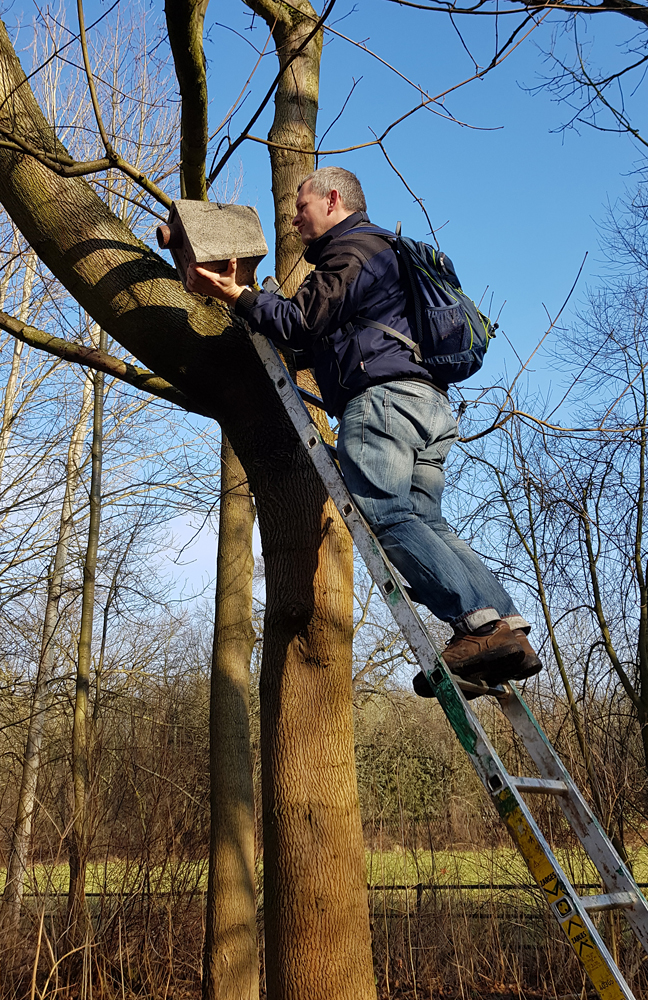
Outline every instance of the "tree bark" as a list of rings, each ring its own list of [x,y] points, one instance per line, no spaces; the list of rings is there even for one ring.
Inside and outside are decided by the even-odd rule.
[[[203,1000],[256,1000],[260,988],[256,925],[254,800],[249,725],[249,669],[255,638],[251,620],[253,564],[251,541],[255,510],[243,469],[225,436],[221,445],[221,489],[215,620],[210,709],[210,782],[211,826],[203,985]]]

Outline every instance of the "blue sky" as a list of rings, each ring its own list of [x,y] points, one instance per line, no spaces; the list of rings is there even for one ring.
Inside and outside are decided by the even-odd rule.
[[[389,155],[416,194],[424,200],[443,248],[452,258],[466,290],[477,300],[488,286],[487,304],[492,293],[494,313],[506,302],[500,323],[521,355],[528,355],[547,327],[545,307],[555,316],[574,280],[585,254],[589,254],[580,282],[566,315],[567,320],[582,299],[588,283],[594,286],[603,272],[597,228],[607,207],[636,182],[643,155],[642,145],[630,136],[596,130],[587,125],[561,130],[574,111],[539,85],[554,69],[546,54],[555,36],[559,53],[571,61],[574,49],[561,16],[554,13],[504,62],[482,80],[472,82],[448,96],[446,108],[466,125],[460,126],[422,109],[394,130],[385,143]],[[482,67],[493,55],[495,24],[490,17],[456,18],[464,42],[445,15],[411,10],[383,0],[337,0],[331,23],[337,30],[366,45],[433,96],[469,77],[476,69],[463,43]],[[329,34],[323,51],[318,131],[320,136],[337,116],[356,81],[345,112],[326,137],[324,147],[330,149],[368,141],[420,100],[418,91],[358,47]],[[250,43],[262,49],[267,37],[266,25],[238,0],[210,4],[205,22],[211,122],[215,129],[243,87],[257,57]],[[376,147],[323,159],[320,164],[338,163],[358,173],[365,189],[372,219],[387,227],[402,219],[404,233],[423,240],[428,236],[426,219]],[[239,182],[238,201],[257,206],[269,245],[273,243],[273,212],[268,154],[265,146],[247,141],[230,160],[225,195]],[[601,14],[578,22],[585,53],[593,68],[615,69],[629,61],[625,50],[637,33],[634,23],[617,15]],[[270,51],[261,61],[243,106],[230,125],[232,138],[242,128],[277,71],[276,56]],[[506,366],[509,373],[516,364],[503,337],[498,337],[475,384],[492,383]],[[199,539],[186,556],[197,560],[189,574],[196,582],[213,573],[213,548]],[[625,102],[636,128],[648,130],[640,77],[633,78]],[[528,385],[546,390],[553,379],[549,363],[542,355],[534,359]],[[162,31],[162,4],[141,0],[141,8],[150,22],[149,38]],[[26,25],[38,10],[13,5],[4,16],[10,28],[19,17]],[[110,2],[86,0],[87,24],[109,8]],[[252,131],[266,137],[274,110],[272,101]],[[518,15],[499,18],[500,42],[519,21]],[[173,526],[186,541],[193,530],[182,521]],[[273,270],[272,254],[260,267],[261,277]],[[76,25],[75,4],[68,3],[68,25]],[[223,195],[222,179],[213,196]],[[24,51],[29,30],[20,36]],[[609,115],[599,121],[610,128]]]
[[[634,186],[645,148],[629,135],[598,131],[587,125],[561,130],[574,114],[572,105],[551,95],[541,84],[555,72],[547,54],[554,36],[558,55],[572,62],[575,49],[563,15],[554,12],[494,71],[448,95],[446,108],[466,125],[460,126],[422,109],[392,131],[385,144],[388,153],[415,193],[423,199],[443,248],[453,260],[466,290],[478,301],[488,287],[484,304],[496,314],[505,301],[501,324],[521,355],[532,349],[548,325],[543,303],[552,315],[560,308],[585,255],[589,254],[571,310],[604,270],[598,248],[597,224],[627,186]],[[494,52],[496,24],[492,17],[455,17],[455,28],[446,15],[414,10],[383,0],[338,0],[330,20],[331,26],[372,50],[433,96],[472,76],[476,63],[487,66]],[[356,86],[344,113],[323,142],[330,149],[366,142],[419,101],[419,92],[357,46],[327,33],[322,62],[318,130],[320,136],[339,114],[355,80]],[[244,86],[269,33],[266,25],[239,0],[211,2],[205,19],[211,123],[214,130],[242,89],[248,95],[229,128],[235,138],[278,70],[271,45],[248,87]],[[366,192],[372,219],[387,227],[403,221],[403,232],[421,240],[427,237],[427,221],[377,147],[322,159],[321,164],[338,163],[358,173]],[[237,201],[256,205],[270,246],[274,235],[269,159],[266,146],[246,140],[231,158],[226,179],[222,177],[212,197],[228,197],[238,181]],[[626,49],[639,49],[641,38],[633,21],[612,13],[579,18],[579,37],[590,68],[611,71],[634,59]],[[90,35],[90,43],[120,11],[124,17],[141,9],[156,57],[166,54],[162,5],[148,0],[122,1]],[[641,76],[635,73],[626,87],[625,102],[634,126],[648,134]],[[24,6],[12,3],[5,15],[9,27],[21,20],[20,49],[28,63],[29,23],[39,10],[32,0]],[[509,371],[514,359],[501,336],[488,357],[484,378],[491,383],[505,363]],[[86,24],[113,8],[113,0],[85,0]],[[500,43],[520,21],[520,15],[503,15],[496,26]],[[252,130],[267,137],[274,110],[272,101]],[[63,0],[68,26],[76,27],[76,4]],[[260,266],[261,276],[273,270],[272,253]],[[607,128],[615,125],[605,113],[599,120]],[[174,182],[166,180],[167,189],[174,195]],[[170,104],[178,95],[169,90]]]
[[[587,125],[561,130],[573,115],[572,107],[538,86],[553,70],[546,56],[554,33],[560,54],[572,58],[573,44],[560,27],[564,22],[554,14],[504,62],[483,79],[459,89],[446,100],[449,111],[467,124],[465,128],[422,109],[392,132],[386,143],[389,155],[416,194],[422,197],[435,227],[445,225],[437,238],[454,261],[465,288],[477,299],[488,286],[495,312],[506,301],[501,324],[521,354],[533,347],[548,325],[543,303],[553,316],[561,306],[587,251],[588,259],[571,305],[575,308],[588,282],[595,284],[602,269],[597,227],[608,205],[635,183],[642,156],[641,145],[630,136],[596,130]],[[410,10],[382,0],[339,4],[331,20],[336,29],[363,42],[433,96],[473,74],[474,66],[446,15]],[[365,142],[418,101],[418,92],[359,49],[338,38],[328,39],[322,59],[319,125],[320,135],[337,115],[355,80],[359,81],[342,118],[325,139],[325,149]],[[242,4],[231,3],[208,14],[208,55],[213,119],[219,118],[230,97],[242,87],[255,53],[245,41],[209,20],[218,18],[262,48],[267,28],[258,18],[252,21]],[[357,172],[364,185],[372,220],[390,227],[401,218],[404,233],[423,240],[427,234],[426,219],[376,147],[323,159],[322,165],[335,162]],[[626,64],[625,43],[636,36],[636,25],[620,16],[599,15],[581,23],[580,34],[590,65],[608,70]],[[272,208],[266,148],[246,141],[230,175],[242,174],[241,200],[257,205],[267,237],[272,238]],[[465,17],[456,22],[480,66],[488,63],[493,53],[494,19]],[[275,69],[274,56],[266,57],[253,82],[253,92],[231,127],[235,137]],[[626,103],[639,130],[647,123],[640,91]],[[488,381],[509,354],[501,337],[489,359]],[[254,126],[254,134],[266,137],[273,108]],[[500,41],[518,18],[500,18]],[[614,126],[608,115],[600,124]]]

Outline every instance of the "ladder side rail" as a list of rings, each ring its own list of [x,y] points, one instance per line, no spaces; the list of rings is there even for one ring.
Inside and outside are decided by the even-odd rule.
[[[398,625],[407,632],[406,638],[415,656],[425,670],[440,668],[447,674],[445,665],[428,632],[394,572],[378,541],[357,508],[320,432],[311,417],[274,346],[261,334],[252,334],[252,341],[272,379],[288,414],[314,465],[350,532],[358,550]]]
[[[569,794],[561,804],[571,810],[567,817],[586,849],[591,839],[593,848],[600,856],[601,868],[597,867],[609,890],[641,892],[629,870],[615,850],[583,795],[538,723],[518,688],[511,684],[511,697],[501,700],[500,707],[514,729],[522,739],[527,750],[544,778],[564,781],[569,789]]]
[[[537,824],[516,784],[524,781],[509,774],[463,695],[447,672],[436,688],[436,695],[462,745],[468,754],[489,795],[553,913],[583,965],[599,995],[606,1000],[616,997],[633,997],[632,992],[614,961],[587,911],[586,904],[571,883]],[[557,795],[559,801],[565,796]]]
[[[570,790],[567,795],[555,797],[565,816],[600,875],[606,890],[613,893],[630,892],[635,898],[635,905],[623,911],[645,950],[648,951],[648,903],[631,873],[616,851],[592,810],[535,718],[518,689],[511,684],[511,697],[500,700],[500,708],[524,743],[527,750],[543,777],[564,781]]]
[[[436,674],[435,693],[459,740],[471,759],[474,767],[500,816],[507,826],[531,873],[546,897],[554,914],[603,1000],[636,1000],[577,894],[545,839],[524,800],[469,705],[447,669],[419,616],[392,570],[379,543],[357,509],[327,448],[274,346],[261,334],[252,334],[251,339],[283,402],[289,417],[351,533],[358,550],[420,666],[428,674]]]

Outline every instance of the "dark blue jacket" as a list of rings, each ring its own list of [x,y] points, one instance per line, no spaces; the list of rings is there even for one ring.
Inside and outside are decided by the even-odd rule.
[[[287,299],[270,292],[245,290],[237,300],[236,311],[256,330],[267,336],[276,344],[303,353],[299,367],[313,367],[326,409],[332,415],[340,417],[348,400],[372,385],[397,379],[416,379],[432,383],[431,377],[415,360],[410,349],[400,341],[378,330],[362,326],[361,317],[382,323],[412,338],[407,302],[396,255],[384,237],[385,231],[371,224],[365,213],[354,213],[309,245],[304,258],[315,266],[292,299]]]

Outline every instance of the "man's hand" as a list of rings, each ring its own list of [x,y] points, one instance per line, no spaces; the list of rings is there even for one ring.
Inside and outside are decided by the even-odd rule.
[[[194,264],[188,266],[186,278],[186,287],[191,293],[214,297],[230,305],[234,305],[244,288],[236,283],[236,258],[229,260],[228,268],[224,271],[214,271],[206,267],[201,267]]]

